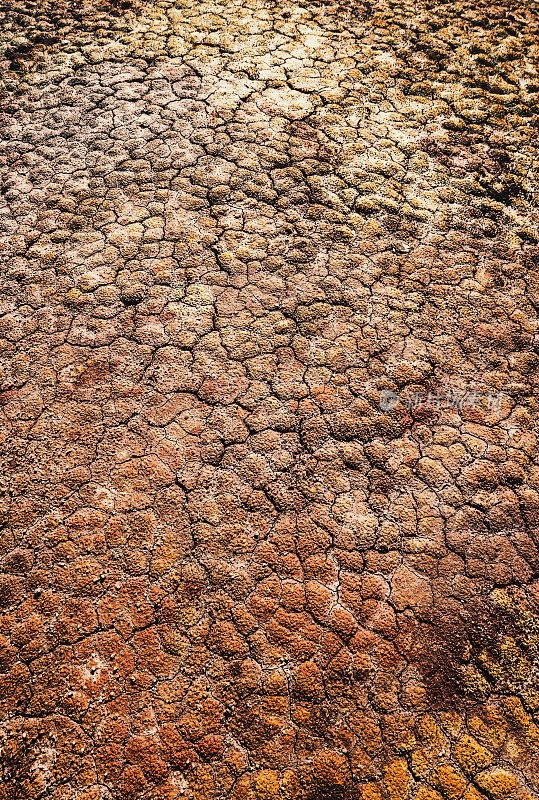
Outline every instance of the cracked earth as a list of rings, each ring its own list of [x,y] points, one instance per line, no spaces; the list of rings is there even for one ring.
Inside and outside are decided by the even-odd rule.
[[[190,0],[15,0],[1,5],[0,394],[1,481],[0,758],[2,800],[526,800],[539,797],[539,246],[538,237],[539,26],[536,3],[511,0],[350,0],[194,2]]]

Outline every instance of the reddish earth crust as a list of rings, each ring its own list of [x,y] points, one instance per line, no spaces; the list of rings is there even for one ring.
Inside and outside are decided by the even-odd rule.
[[[538,229],[539,28],[536,3],[475,1],[251,2],[16,0],[1,6],[0,367],[1,524],[0,537],[0,800],[529,800],[539,793],[539,552],[538,363],[539,256]]]

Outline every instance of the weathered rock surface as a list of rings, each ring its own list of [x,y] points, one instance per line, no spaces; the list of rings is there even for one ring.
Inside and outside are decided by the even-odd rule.
[[[539,549],[538,364],[539,255],[538,232],[539,26],[536,3],[422,0],[234,2],[18,0],[2,5],[0,370],[1,504],[0,733],[3,800],[525,800],[539,793]]]

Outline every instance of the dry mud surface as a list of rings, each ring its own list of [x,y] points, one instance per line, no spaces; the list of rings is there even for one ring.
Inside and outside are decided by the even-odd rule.
[[[532,800],[539,792],[539,553],[538,366],[539,254],[536,205],[539,138],[539,27],[535,2],[408,0],[265,2],[15,0],[1,5],[1,355],[0,798],[10,800]]]

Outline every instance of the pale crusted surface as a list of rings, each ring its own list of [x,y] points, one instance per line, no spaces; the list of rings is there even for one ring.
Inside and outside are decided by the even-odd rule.
[[[503,800],[537,797],[539,766],[539,573],[538,352],[539,256],[536,207],[539,31],[535,3],[417,2],[204,4],[192,2],[20,2],[3,7],[2,179],[1,432],[3,445],[0,688],[3,783],[0,798],[224,800]],[[474,403],[445,408],[448,390],[480,392]],[[445,406],[408,408],[406,399],[430,391]],[[402,400],[389,409],[379,400],[388,389]]]

